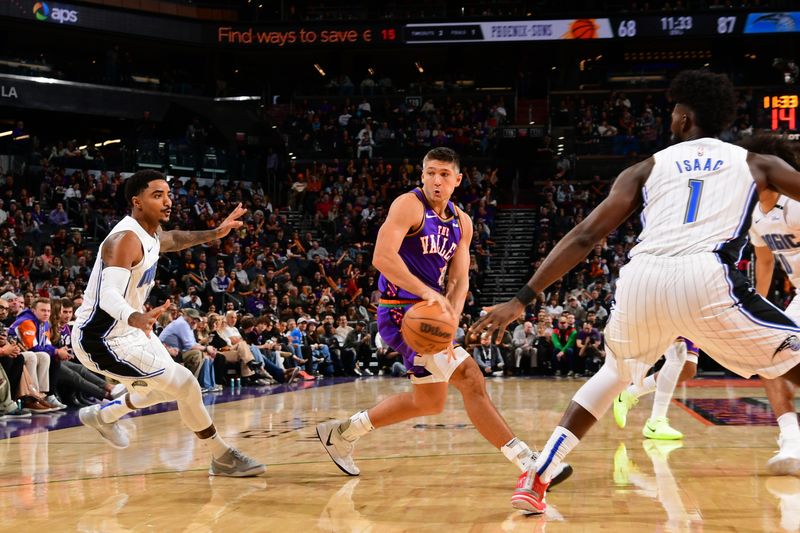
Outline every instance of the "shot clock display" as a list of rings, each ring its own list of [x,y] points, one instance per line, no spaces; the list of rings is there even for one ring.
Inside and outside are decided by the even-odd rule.
[[[800,97],[796,94],[769,94],[763,96],[760,105],[765,117],[765,123],[761,125],[773,131],[793,131],[797,129],[797,109],[800,102]]]

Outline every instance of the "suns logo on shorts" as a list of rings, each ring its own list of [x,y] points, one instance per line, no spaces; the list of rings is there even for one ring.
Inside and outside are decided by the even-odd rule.
[[[800,350],[800,339],[795,335],[791,335],[785,339],[773,353],[773,357],[784,350],[789,349],[796,352]]]

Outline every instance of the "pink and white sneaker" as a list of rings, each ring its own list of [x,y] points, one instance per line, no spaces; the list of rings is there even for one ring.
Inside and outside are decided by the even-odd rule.
[[[531,468],[520,475],[513,495],[511,499],[512,507],[530,514],[543,514],[548,506],[545,502],[545,494],[550,483],[544,483],[539,477],[535,469]]]

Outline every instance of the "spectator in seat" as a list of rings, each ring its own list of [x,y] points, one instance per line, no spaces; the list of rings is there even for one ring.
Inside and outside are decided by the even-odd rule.
[[[120,384],[114,386],[99,375],[92,372],[77,360],[71,350],[71,328],[69,324],[73,318],[74,304],[69,298],[54,299],[51,303],[51,315],[50,324],[51,342],[57,348],[65,348],[69,354],[69,358],[61,361],[61,368],[57,376],[56,385],[60,396],[67,404],[79,407],[90,405],[104,399],[110,400],[126,391],[124,386]]]
[[[192,308],[182,308],[182,315],[168,324],[160,334],[159,338],[165,346],[172,357],[178,362],[182,364],[197,377],[201,369],[206,352],[210,358],[216,357],[216,349],[212,346],[203,346],[197,342],[194,331],[199,325],[201,318],[200,312]]]
[[[604,361],[605,355],[601,347],[602,345],[600,332],[589,322],[585,322],[576,336],[576,348],[578,355],[587,375],[594,375],[597,371]]]
[[[50,343],[49,321],[51,310],[49,298],[37,298],[32,301],[30,308],[24,310],[16,319],[9,330],[24,351],[25,365],[31,377],[33,388],[44,396],[44,400],[39,402],[51,405],[53,409],[62,409],[68,407],[57,399],[50,386],[52,381],[54,389],[61,360],[70,358],[66,348],[57,349]]]
[[[7,304],[5,308],[5,316],[3,317],[2,324],[7,327],[10,327],[14,322],[19,314],[24,308],[21,301],[14,292],[8,291],[3,294],[0,298],[2,300]]]
[[[210,333],[210,339],[209,344],[215,348],[219,354],[223,356],[228,363],[236,363],[238,367],[238,371],[247,384],[266,385],[267,383],[263,381],[259,383],[255,370],[260,368],[254,359],[252,352],[244,341],[237,335],[230,337],[225,331],[228,327],[222,316],[214,314],[208,316],[208,321]],[[217,382],[226,377],[217,375]]]
[[[364,374],[370,376],[372,375],[369,365],[371,360],[372,352],[370,344],[371,340],[370,335],[365,332],[366,323],[360,320],[356,322],[355,328],[348,334],[344,344],[344,351],[355,361],[354,370],[354,374],[359,375]]]
[[[323,340],[319,330],[315,319],[309,317],[308,322],[307,335],[311,350],[311,356],[315,366],[314,371],[321,374],[326,377],[333,377],[335,369],[330,348]]]
[[[29,416],[30,412],[18,410],[15,400],[19,389],[20,382],[24,367],[24,358],[21,354],[21,348],[15,343],[9,342],[5,332],[5,326],[0,326],[1,331],[0,336],[0,368],[3,372],[0,376],[0,380],[5,380],[0,385],[0,417],[13,418]],[[0,322],[8,311],[9,305],[7,301],[0,298]]]
[[[495,344],[491,342],[491,337],[485,333],[480,336],[480,344],[473,349],[473,357],[482,371],[487,376],[499,376],[503,374],[503,369],[505,365],[499,349]]]
[[[566,316],[562,315],[559,319],[558,323],[558,327],[553,329],[552,335],[553,353],[553,366],[556,370],[556,376],[574,377],[578,365],[577,356],[575,352],[575,344],[577,335],[577,331],[573,328],[569,327]]]
[[[68,216],[64,208],[63,203],[58,202],[55,207],[50,213],[48,217],[49,223],[57,227],[64,227],[68,225],[69,221]]]
[[[276,362],[275,358],[263,353],[272,354],[276,349],[276,342],[270,339],[260,342],[260,333],[266,329],[261,321],[249,316],[242,318],[241,325],[241,332],[245,340],[251,347],[254,352],[254,357],[257,349],[265,370],[277,383],[285,383],[296,375],[296,369],[286,370]],[[277,350],[280,351],[280,347],[277,345]]]
[[[512,338],[513,356],[509,358],[506,365],[506,369],[514,373],[526,373],[537,367],[537,355],[536,342],[537,338],[534,331],[533,322],[526,321],[518,326],[514,330]]]

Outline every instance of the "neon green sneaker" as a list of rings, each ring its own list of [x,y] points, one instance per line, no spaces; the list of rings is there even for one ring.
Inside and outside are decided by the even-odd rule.
[[[629,459],[626,447],[624,443],[620,443],[614,455],[614,465],[613,480],[616,485],[625,486],[631,484],[629,477],[631,472],[636,472],[638,469],[633,461]]]
[[[660,417],[648,419],[643,428],[642,433],[645,438],[660,440],[678,440],[683,438],[683,434],[670,426],[669,421],[667,417]]]
[[[619,428],[625,428],[626,424],[628,411],[638,403],[638,398],[637,398],[626,390],[625,390],[614,400],[613,407],[614,418]]]

